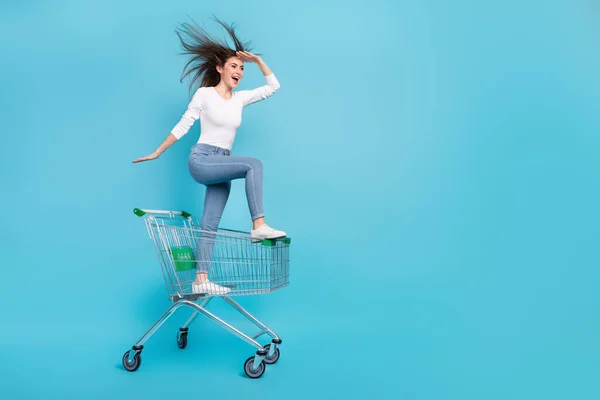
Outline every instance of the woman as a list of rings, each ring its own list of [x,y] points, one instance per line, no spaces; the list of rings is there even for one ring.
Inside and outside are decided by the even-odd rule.
[[[176,32],[186,53],[193,56],[185,66],[181,81],[190,73],[195,73],[189,89],[197,80],[201,80],[200,86],[195,92],[185,113],[161,145],[150,155],[136,159],[134,163],[156,159],[167,149],[187,133],[196,120],[200,119],[201,133],[197,144],[192,147],[188,162],[189,171],[194,180],[206,186],[206,192],[201,226],[203,238],[198,245],[196,278],[192,285],[192,292],[197,293],[226,294],[230,289],[209,281],[208,272],[213,251],[215,233],[230,193],[231,180],[244,178],[246,195],[252,221],[251,239],[255,241],[285,237],[287,233],[269,227],[265,222],[263,208],[263,174],[261,162],[257,159],[230,155],[237,129],[241,125],[243,108],[273,95],[280,87],[278,80],[260,56],[247,52],[247,46],[239,41],[233,28],[217,20],[227,31],[235,44],[235,52],[225,44],[214,41],[202,28],[185,24]],[[244,75],[244,62],[256,63],[265,77],[267,85],[251,90],[232,91],[238,86]]]

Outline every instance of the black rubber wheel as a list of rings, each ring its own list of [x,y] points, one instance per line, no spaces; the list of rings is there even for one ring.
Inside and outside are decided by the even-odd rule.
[[[187,345],[187,332],[178,332],[177,337],[177,344],[180,349],[185,349]]]
[[[128,361],[131,350],[128,350],[124,355],[122,359],[122,361],[123,365],[126,370],[131,372],[135,371],[140,367],[141,363],[141,354],[140,352],[136,352],[133,359],[130,364]]]
[[[264,373],[266,367],[264,361],[261,361],[261,362],[258,367],[257,370],[253,370],[252,367],[254,362],[255,356],[251,356],[245,361],[244,366],[244,371],[249,378],[255,379],[260,378]]]
[[[275,364],[278,360],[280,356],[280,352],[279,348],[277,348],[273,355],[270,358],[268,355],[264,357],[264,362],[267,364]],[[265,350],[269,351],[270,349],[271,344],[266,344],[268,345],[263,346]]]

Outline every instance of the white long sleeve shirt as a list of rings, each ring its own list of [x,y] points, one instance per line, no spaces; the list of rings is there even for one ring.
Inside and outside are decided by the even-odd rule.
[[[268,98],[278,90],[280,85],[274,74],[265,76],[267,84],[252,90],[246,90],[234,91],[231,99],[225,99],[216,91],[215,87],[201,87],[195,93],[186,111],[171,132],[178,140],[188,132],[197,119],[200,119],[200,135],[198,143],[208,144],[231,150],[237,130],[242,121],[242,111],[245,106]]]

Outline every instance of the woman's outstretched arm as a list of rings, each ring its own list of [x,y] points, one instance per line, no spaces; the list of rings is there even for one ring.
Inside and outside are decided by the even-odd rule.
[[[200,116],[202,110],[201,89],[197,90],[188,106],[188,107],[181,119],[162,143],[154,152],[144,157],[139,158],[133,161],[134,163],[156,159],[165,151],[187,133],[191,127]]]
[[[142,157],[132,161],[134,163],[152,160],[157,158],[166,150],[178,140],[171,132],[159,147],[152,153],[144,157]]]

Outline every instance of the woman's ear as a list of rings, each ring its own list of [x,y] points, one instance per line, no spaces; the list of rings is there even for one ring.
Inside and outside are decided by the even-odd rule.
[[[222,63],[220,59],[217,55],[214,55],[214,59],[216,67],[217,72],[220,74],[223,72]]]

